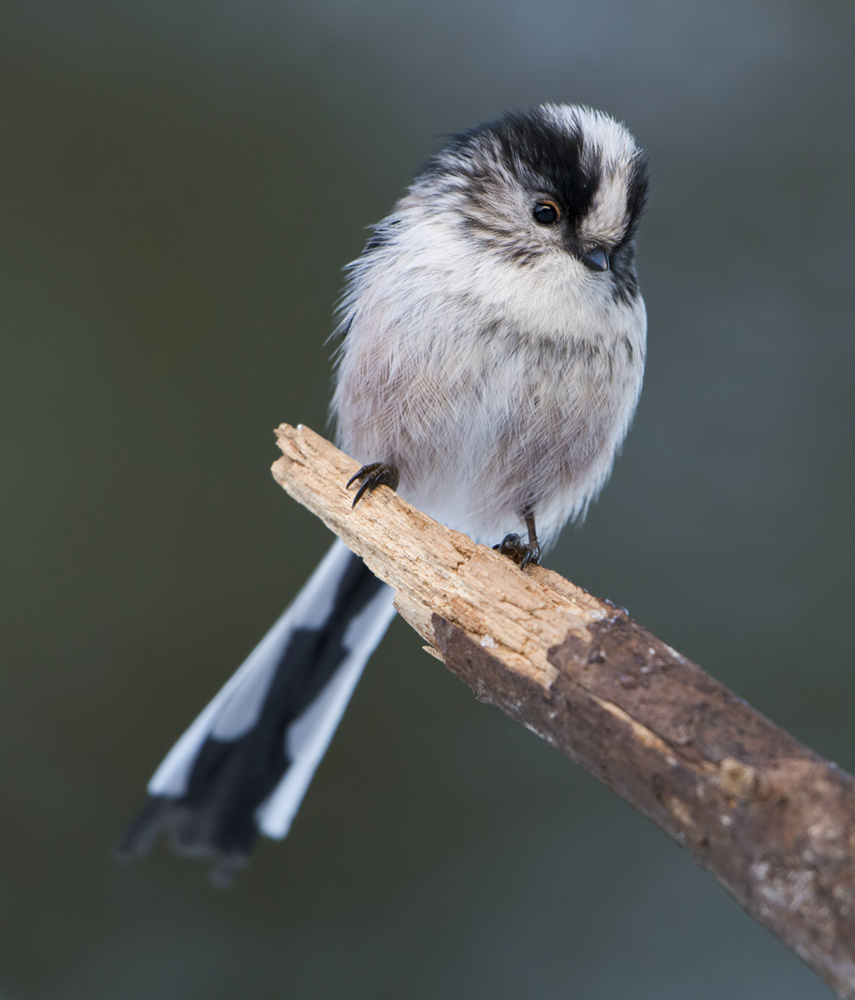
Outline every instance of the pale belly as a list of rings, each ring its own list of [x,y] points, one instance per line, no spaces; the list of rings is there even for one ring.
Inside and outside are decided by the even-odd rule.
[[[641,359],[619,339],[609,346],[538,350],[538,345],[514,352],[502,343],[460,341],[435,346],[415,363],[395,364],[393,356],[378,365],[377,345],[362,366],[357,351],[342,368],[336,398],[341,444],[359,462],[387,461],[396,466],[400,474],[399,492],[429,515],[490,545],[509,532],[523,532],[525,512],[533,511],[542,543],[549,546],[567,519],[580,514],[603,485],[633,413],[641,384]]]

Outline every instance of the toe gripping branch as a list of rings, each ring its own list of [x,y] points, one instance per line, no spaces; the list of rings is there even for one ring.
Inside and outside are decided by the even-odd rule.
[[[396,467],[388,463],[376,462],[361,467],[346,484],[346,488],[350,488],[353,483],[361,481],[352,503],[352,507],[356,506],[359,501],[366,492],[373,492],[378,486],[385,485],[396,491],[399,483],[399,473]]]
[[[532,512],[527,512],[524,516],[528,533],[528,542],[524,541],[518,533],[511,533],[505,536],[502,541],[493,547],[498,552],[511,558],[522,569],[531,564],[539,564],[541,557],[541,548],[537,537],[534,516]]]

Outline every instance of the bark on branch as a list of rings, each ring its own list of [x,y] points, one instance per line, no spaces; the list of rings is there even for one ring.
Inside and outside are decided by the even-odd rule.
[[[433,521],[384,487],[353,508],[344,486],[357,464],[310,429],[282,424],[276,433],[283,456],[273,466],[274,477],[292,496],[321,518],[377,575],[395,588],[397,610],[424,639],[428,647],[484,701],[494,704],[590,771],[687,849],[755,919],[768,928],[847,1000],[855,1000],[855,779],[798,742],[621,611],[541,566],[521,572],[510,560]]]

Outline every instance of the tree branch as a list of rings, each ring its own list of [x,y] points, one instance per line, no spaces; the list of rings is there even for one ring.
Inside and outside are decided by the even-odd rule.
[[[291,495],[317,515],[395,591],[398,611],[426,641],[428,649],[469,685],[480,700],[494,704],[590,771],[689,851],[755,920],[767,927],[847,1000],[855,1000],[855,779],[812,752],[607,601],[597,599],[555,573],[537,566],[521,572],[510,560],[433,521],[386,488],[364,497],[354,510],[344,486],[357,464],[310,429],[282,424],[276,433],[283,456],[273,466],[274,477]]]

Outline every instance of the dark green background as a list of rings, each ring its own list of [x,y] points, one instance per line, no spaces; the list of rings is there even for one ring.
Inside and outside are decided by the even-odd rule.
[[[160,757],[271,623],[329,543],[324,529],[271,482],[272,428],[283,419],[324,429],[330,381],[327,338],[342,266],[361,250],[365,226],[382,216],[442,134],[541,100],[589,102],[625,119],[651,156],[652,194],[641,238],[641,274],[650,314],[649,367],[640,409],[612,481],[582,531],[566,531],[548,564],[613,600],[823,754],[855,768],[851,650],[853,439],[854,6],[813,0],[558,2],[128,0],[124,2],[7,0],[0,14],[0,272],[3,542],[0,881],[0,996],[5,1000],[156,1000],[289,997],[819,1000],[829,992],[660,833],[574,765],[470,695],[397,623],[370,667],[286,844],[264,843],[231,893],[211,889],[202,867],[159,850],[145,863],[116,867],[109,852]]]

